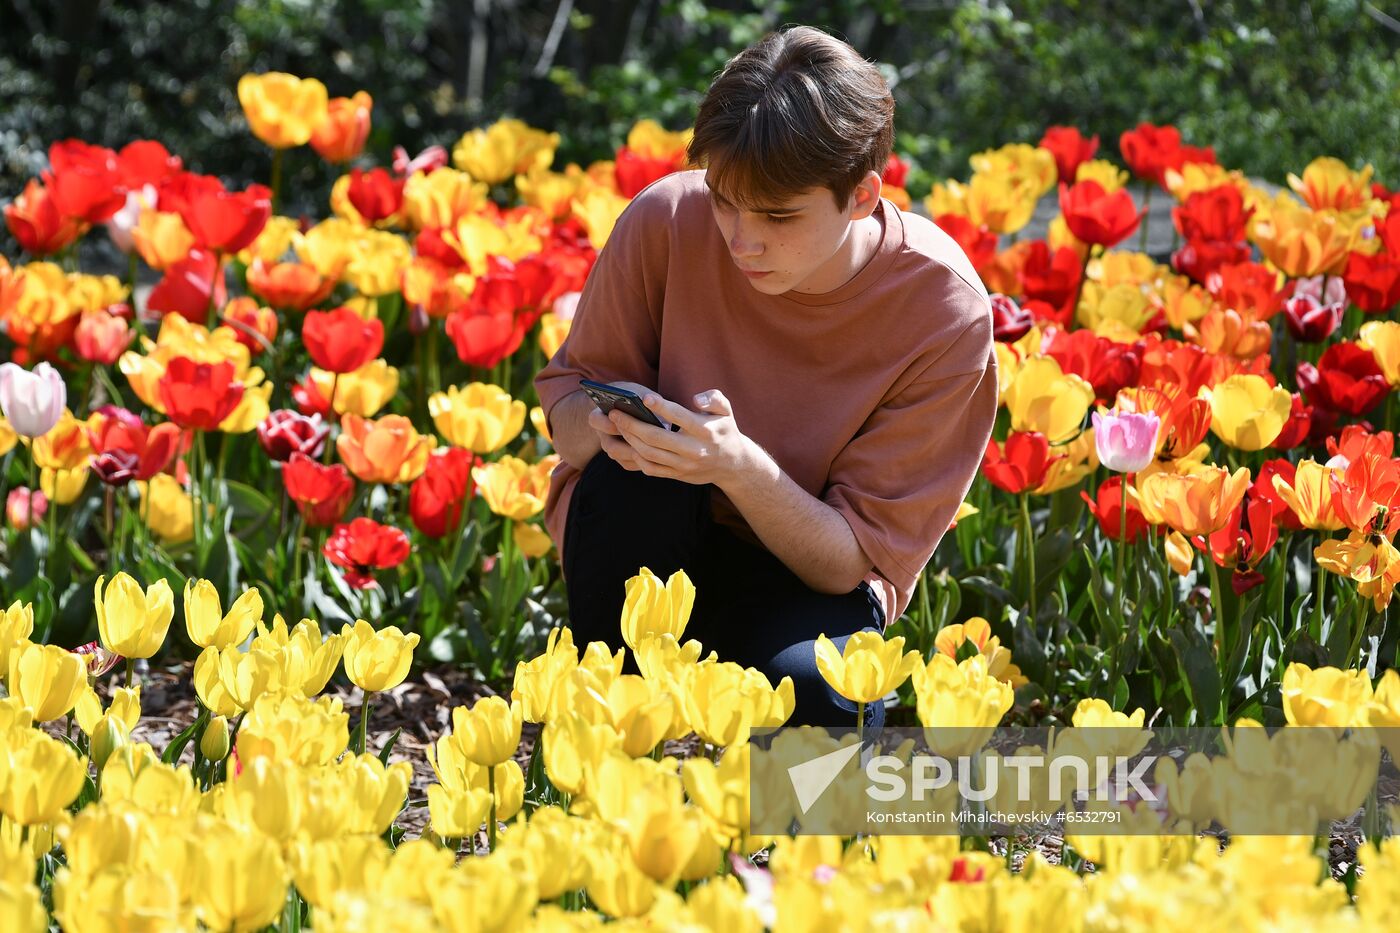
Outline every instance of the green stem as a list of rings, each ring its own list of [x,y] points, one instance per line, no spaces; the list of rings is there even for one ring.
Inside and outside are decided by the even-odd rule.
[[[921,620],[919,626],[931,636],[935,634],[933,630],[933,621],[931,617],[931,606],[928,592],[927,575],[927,569],[920,574],[917,586],[917,598]],[[932,643],[930,638],[928,644],[919,646],[925,649],[929,647]]]
[[[222,252],[216,252],[216,266],[211,284],[206,324],[210,331],[214,330],[217,324],[217,286],[223,277],[225,257]]]
[[[298,611],[304,611],[304,582],[301,569],[302,557],[301,538],[305,529],[305,518],[298,509],[298,517],[292,541],[293,559],[292,585],[293,589],[293,604],[298,607]]]
[[[282,164],[284,153],[284,149],[278,148],[273,150],[271,169],[271,209],[275,213],[279,205],[282,173]]]
[[[194,569],[196,574],[200,571],[203,539],[203,501],[201,476],[203,467],[202,432],[196,429],[193,443],[189,452],[189,466],[191,483],[192,509],[192,525],[194,548]],[[147,505],[149,505],[150,491],[148,487]]]
[[[367,724],[372,708],[372,692],[365,690],[363,699],[361,717],[358,726],[356,741],[356,754],[364,754],[366,750],[367,734]]]
[[[135,659],[131,658],[126,658],[126,687],[131,688],[134,683],[134,677]]]
[[[497,847],[497,808],[496,793],[495,766],[487,766],[488,776],[488,790],[491,796],[490,810],[488,816],[488,851],[494,852]]]
[[[1120,599],[1124,588],[1124,576],[1123,569],[1124,551],[1128,546],[1126,530],[1127,501],[1127,491],[1130,475],[1126,473],[1121,477],[1120,496],[1120,517],[1119,528],[1120,534],[1115,556],[1115,579]]]
[[[39,569],[41,576],[46,568],[47,560],[47,555],[40,552],[38,544],[38,523],[35,513],[35,504],[39,488],[38,469],[31,440],[29,463],[29,498],[28,521],[31,544],[39,560]]]
[[[1030,613],[1033,621],[1037,614],[1036,574],[1034,544],[1028,494],[1023,492],[1019,495],[1020,500],[1022,523],[1026,548]]]
[[[338,419],[335,407],[335,400],[338,388],[339,372],[333,375],[331,395],[328,401],[329,415],[328,420],[334,422]],[[334,451],[334,445],[331,438],[328,434],[325,444],[323,462],[327,465],[331,464]]]
[[[1223,594],[1221,589],[1218,566],[1210,554],[1205,554],[1205,561],[1211,578],[1211,600],[1212,608],[1215,618],[1215,639],[1218,661],[1223,664],[1228,662],[1228,655],[1229,643],[1227,626],[1223,606]],[[1222,685],[1224,689],[1229,690],[1229,685]]]

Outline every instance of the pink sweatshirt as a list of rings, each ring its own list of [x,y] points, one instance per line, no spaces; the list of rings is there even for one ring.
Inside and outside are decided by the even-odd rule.
[[[638,194],[623,212],[585,285],[569,335],[534,381],[547,419],[559,401],[579,388],[579,379],[638,382],[691,409],[694,394],[717,387],[730,400],[738,428],[770,454],[792,481],[842,514],[872,566],[866,577],[891,622],[903,612],[927,563],[974,480],[996,417],[998,391],[990,305],[985,289],[959,246],[930,221],[880,200],[884,237],[872,259],[848,282],[829,293],[766,295],[755,290],[735,265],[711,212],[703,170],[668,174]],[[565,518],[578,471],[562,461],[553,473],[545,511],[546,527],[563,555]],[[713,518],[751,542],[762,545],[729,500],[716,488],[712,494]]]

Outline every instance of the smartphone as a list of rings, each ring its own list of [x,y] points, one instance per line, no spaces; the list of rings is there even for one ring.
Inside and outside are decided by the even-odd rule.
[[[580,385],[583,390],[605,415],[615,408],[637,419],[664,429],[666,427],[655,414],[644,405],[641,396],[631,390],[582,378]],[[669,430],[675,431],[679,428],[673,424]]]

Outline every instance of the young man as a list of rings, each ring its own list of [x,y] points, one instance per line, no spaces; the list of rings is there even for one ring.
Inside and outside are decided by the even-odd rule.
[[[793,724],[850,725],[856,708],[829,689],[815,667],[814,640],[824,633],[840,646],[857,630],[878,630],[899,616],[977,472],[996,415],[998,392],[989,298],[961,248],[935,225],[882,199],[880,174],[891,150],[894,100],[879,72],[846,44],[814,29],[800,26],[768,36],[730,61],[701,103],[688,158],[705,169],[670,174],[639,193],[619,219],[584,288],[569,336],[535,382],[561,462],[552,477],[545,520],[561,554],[575,640],[619,644],[625,581],[645,566],[663,578],[684,568],[698,591],[686,637],[778,680],[792,675],[798,702]],[[578,387],[581,377],[633,389],[674,433],[615,411],[605,416]],[[870,703],[867,725],[883,723],[883,707]]]

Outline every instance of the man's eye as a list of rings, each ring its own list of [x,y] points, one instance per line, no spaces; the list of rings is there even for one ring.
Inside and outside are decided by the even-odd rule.
[[[788,215],[771,215],[771,214],[766,217],[771,222],[777,224],[785,223],[792,219],[792,217]]]

